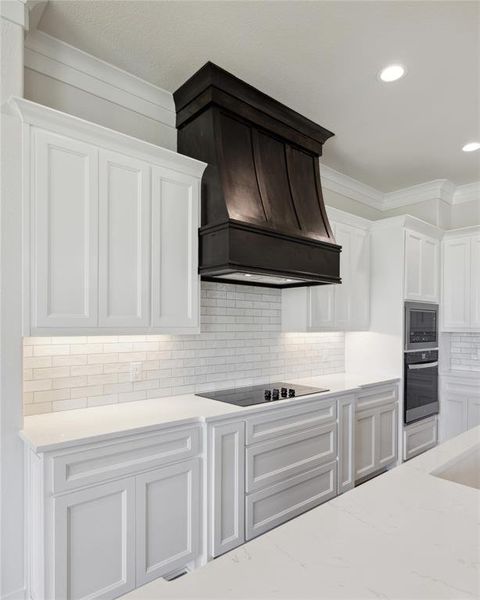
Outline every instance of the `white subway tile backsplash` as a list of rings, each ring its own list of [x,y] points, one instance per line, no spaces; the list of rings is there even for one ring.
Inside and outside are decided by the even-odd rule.
[[[450,336],[450,369],[455,370],[480,371],[480,333],[452,333]]]
[[[344,371],[344,334],[338,332],[316,333],[281,333],[281,294],[280,290],[203,282],[201,288],[201,334],[180,336],[164,335],[97,336],[38,338],[24,338],[24,403],[26,415],[130,401],[246,385],[258,384],[275,380],[340,372]],[[130,362],[141,362],[141,380],[130,382]]]

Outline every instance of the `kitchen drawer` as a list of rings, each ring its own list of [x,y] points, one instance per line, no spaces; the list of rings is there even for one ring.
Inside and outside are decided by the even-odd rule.
[[[301,474],[263,490],[251,494],[246,497],[246,539],[249,540],[306,511],[336,496],[337,465],[335,461]]]
[[[434,416],[405,427],[404,432],[403,456],[404,460],[408,460],[421,453],[433,447],[437,444],[437,418]]]
[[[299,432],[250,446],[246,450],[246,489],[248,493],[267,487],[303,472],[336,459],[337,448],[336,431],[337,427],[335,421],[322,427],[317,427]]]
[[[363,388],[359,391],[357,399],[357,411],[370,409],[383,404],[397,401],[398,397],[398,388],[397,384],[390,384],[386,385],[375,386]]]
[[[102,444],[83,450],[57,455],[52,458],[53,468],[53,494],[90,485],[104,482],[112,478],[120,477],[193,457],[200,453],[201,449],[200,427],[193,427],[161,432],[140,436],[124,441],[107,444]]]
[[[261,415],[247,419],[246,424],[246,445],[267,440],[306,429],[336,421],[336,400],[321,400],[320,398],[315,402],[310,402],[301,406],[291,407],[285,407],[277,406],[275,410],[271,410]]]

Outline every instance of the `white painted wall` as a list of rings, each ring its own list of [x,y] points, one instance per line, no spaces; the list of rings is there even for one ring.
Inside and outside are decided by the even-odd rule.
[[[24,515],[23,506],[23,447],[18,435],[22,422],[21,385],[22,381],[21,364],[22,339],[21,334],[21,252],[21,164],[20,124],[17,120],[1,113],[1,211],[0,216],[1,232],[0,261],[0,424],[0,529],[1,533],[0,554],[0,597],[4,600],[15,600],[23,597],[24,583]],[[11,94],[21,96],[23,92],[23,43],[24,5],[19,2],[1,2],[1,105]]]
[[[103,98],[28,68],[25,68],[25,98],[50,107],[149,142],[176,151],[176,129],[156,121],[149,117],[109,101]]]
[[[480,225],[480,198],[474,200],[453,205],[451,208],[449,229],[452,229],[470,226]]]

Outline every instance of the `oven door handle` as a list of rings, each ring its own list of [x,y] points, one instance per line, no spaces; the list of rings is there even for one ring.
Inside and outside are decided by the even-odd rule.
[[[438,361],[434,361],[436,362],[427,363],[413,364],[408,365],[408,369],[411,370],[423,369],[437,367],[438,365]]]

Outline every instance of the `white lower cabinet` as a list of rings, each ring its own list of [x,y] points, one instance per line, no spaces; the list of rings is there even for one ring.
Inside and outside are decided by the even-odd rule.
[[[355,458],[356,462],[355,473],[355,480],[358,481],[396,463],[398,458],[398,407],[396,402],[379,405],[368,409],[358,411],[356,415],[355,438]]]
[[[245,539],[244,522],[245,456],[245,421],[240,421],[210,424],[208,428],[208,515],[209,543],[208,554],[212,557],[218,556],[244,543]]]
[[[135,588],[135,480],[130,478],[63,495],[53,500],[54,528],[54,572],[53,595],[46,594],[43,598],[78,600],[105,600],[115,598]],[[40,591],[37,599],[42,598]]]
[[[338,483],[337,490],[338,494],[344,493],[354,487],[355,479],[355,395],[341,397],[337,400],[338,410]]]
[[[136,476],[136,582],[137,586],[182,568],[197,557],[200,525],[200,507],[198,502],[200,491],[200,463],[198,458],[190,461],[174,465]]]
[[[274,485],[248,495],[246,499],[246,539],[249,540],[322,503],[336,496],[337,478],[337,463],[334,461],[327,464],[297,475]]]
[[[30,594],[32,600],[111,600],[155,578],[176,573],[197,563],[200,559],[201,520],[202,508],[201,464],[200,457],[178,460],[192,453],[201,454],[199,428],[188,427],[165,431],[165,445],[161,439],[161,433],[133,436],[106,443],[89,444],[76,449],[38,454],[28,450],[28,499]],[[69,489],[59,485],[58,473],[77,475],[86,469],[88,473],[96,472],[96,478],[69,478]],[[129,474],[118,479],[118,473],[127,470]]]
[[[441,375],[440,397],[439,434],[442,442],[457,435],[480,424],[480,376],[477,380],[467,376],[466,377]]]
[[[418,455],[433,447],[437,444],[438,437],[437,432],[437,417],[434,416],[404,427],[403,438],[403,458],[405,461]]]

